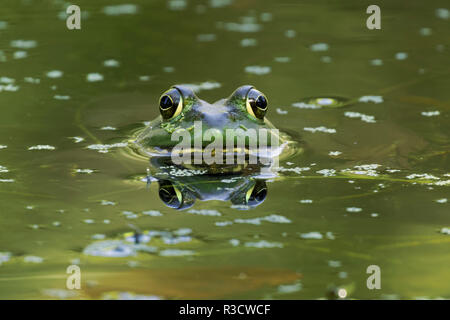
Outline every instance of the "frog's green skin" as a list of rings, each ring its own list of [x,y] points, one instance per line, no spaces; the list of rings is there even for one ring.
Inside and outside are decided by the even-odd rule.
[[[224,139],[223,145],[226,146],[225,140],[227,129],[240,129],[245,133],[249,129],[267,129],[267,139],[266,144],[270,147],[272,135],[274,139],[278,139],[279,146],[283,148],[288,144],[288,137],[279,133],[266,117],[259,119],[248,113],[246,106],[246,98],[247,94],[253,87],[248,85],[240,87],[229,97],[211,104],[198,98],[191,89],[185,86],[179,85],[171,87],[175,88],[182,93],[184,106],[180,114],[170,119],[166,120],[160,116],[155,119],[132,141],[136,149],[141,153],[152,156],[169,155],[172,148],[178,144],[181,140],[172,141],[171,137],[174,132],[187,131],[191,137],[192,144],[191,147],[194,148],[194,133],[202,132],[202,138],[204,132],[209,129],[215,130],[221,133]],[[194,127],[194,122],[201,121],[202,125],[202,131],[197,131]],[[202,139],[202,149],[213,141]],[[192,148],[191,152],[197,151]],[[260,142],[258,136],[258,146]]]

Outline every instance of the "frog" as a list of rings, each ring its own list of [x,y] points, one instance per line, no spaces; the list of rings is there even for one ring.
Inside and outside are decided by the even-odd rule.
[[[166,157],[185,155],[201,154],[208,150],[211,155],[217,155],[220,150],[221,155],[238,154],[254,155],[263,158],[271,158],[293,154],[297,150],[296,143],[285,133],[279,131],[267,118],[269,104],[266,95],[251,85],[244,85],[239,87],[227,98],[221,99],[213,103],[209,103],[199,98],[189,86],[183,85],[174,85],[161,95],[158,106],[160,115],[149,124],[131,140],[133,149],[139,153],[151,157],[159,156]],[[188,157],[189,161],[182,162],[186,165],[192,164],[192,159]],[[181,145],[180,136],[183,143],[183,148],[176,148]],[[211,169],[215,163],[207,163]],[[226,136],[231,130],[234,135]],[[205,164],[202,160],[200,164]]]

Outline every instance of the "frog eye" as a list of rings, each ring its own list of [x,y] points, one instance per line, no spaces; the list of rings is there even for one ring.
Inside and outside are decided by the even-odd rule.
[[[263,203],[267,196],[267,186],[265,181],[259,179],[255,180],[253,184],[246,187],[248,188],[238,193],[231,198],[231,202],[235,205],[240,205],[244,206],[243,209],[255,207]]]
[[[267,187],[265,182],[261,180],[257,180],[254,186],[248,191],[246,195],[246,199],[247,205],[253,207],[257,206],[262,203],[265,199],[267,195]]]
[[[167,91],[162,95],[160,99],[159,106],[160,112],[164,120],[167,120],[175,117],[180,114],[183,108],[183,98],[180,92],[175,88],[174,88]]]
[[[259,119],[264,119],[264,117],[267,111],[268,106],[268,102],[267,99],[264,94],[259,91],[255,89],[251,89],[247,94],[246,103],[247,112],[253,116]]]
[[[186,190],[182,190],[176,186],[171,182],[167,180],[159,180],[159,196],[165,205],[169,207],[177,210],[181,210],[186,209],[192,206],[195,202],[195,198],[190,195]]]

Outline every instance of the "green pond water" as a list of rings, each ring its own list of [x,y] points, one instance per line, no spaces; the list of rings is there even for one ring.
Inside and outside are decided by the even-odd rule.
[[[83,16],[80,30],[67,30],[64,12],[68,4],[62,1],[1,0],[0,17],[0,299],[188,298],[299,299],[337,298],[337,292],[349,299],[385,299],[450,298],[450,158],[450,90],[448,1],[380,1],[382,30],[368,30],[366,25],[368,1],[174,1],[77,1]],[[179,211],[169,208],[159,199],[157,182],[145,183],[148,160],[131,155],[123,146],[133,132],[158,115],[158,99],[163,91],[178,83],[195,85],[200,98],[212,102],[228,96],[240,85],[252,84],[269,97],[269,121],[304,145],[303,153],[281,161],[277,176],[267,180],[268,195],[263,203],[251,210],[239,210],[228,201],[197,201],[190,209]],[[81,290],[66,289],[67,268],[74,264],[81,268]],[[368,290],[366,268],[375,264],[381,269],[381,289]],[[141,233],[139,246],[128,240],[133,232]],[[204,182],[201,177],[191,177],[194,184]]]

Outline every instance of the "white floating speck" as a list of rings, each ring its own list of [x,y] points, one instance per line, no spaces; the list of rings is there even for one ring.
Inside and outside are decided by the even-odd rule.
[[[53,70],[46,73],[46,75],[47,77],[52,78],[58,78],[62,77],[63,73],[62,71],[58,70]]]
[[[54,95],[54,97],[53,98],[57,100],[70,100],[71,98],[70,96],[66,95]]]
[[[377,104],[378,103],[382,103],[384,101],[382,96],[363,96],[359,98],[359,102],[372,102]]]
[[[329,49],[329,45],[325,43],[317,43],[310,46],[310,50],[314,52],[327,51]]]
[[[0,76],[0,83],[7,84],[11,84],[15,83],[15,79],[7,77],[2,76],[1,78]]]
[[[91,236],[92,239],[97,240],[102,240],[106,238],[106,235],[102,234],[95,234]]]
[[[305,127],[304,130],[307,131],[314,133],[317,132],[329,133],[333,134],[336,133],[336,130],[332,128],[327,128],[323,126],[321,126],[319,127],[314,128],[310,127]]]
[[[414,179],[419,178],[417,179],[434,180],[439,180],[439,178],[430,174],[425,173],[423,174],[411,174],[405,177],[408,179]]]
[[[131,211],[122,211],[122,214],[126,216],[126,218],[130,219],[134,219],[138,218],[138,215],[135,213]]]
[[[98,73],[89,73],[86,78],[87,81],[90,82],[96,82],[103,81],[104,78],[102,74]]]
[[[322,174],[322,175],[327,177],[331,176],[335,176],[336,174],[336,170],[334,169],[323,169],[315,172],[321,174]]]
[[[383,65],[383,61],[380,59],[372,59],[370,62],[371,65],[374,66],[381,66]]]
[[[81,174],[91,174],[95,172],[95,170],[89,169],[77,169],[73,172]]]
[[[291,61],[291,58],[289,57],[275,57],[274,60],[275,62],[282,63],[287,63]]]
[[[0,150],[3,149],[7,148],[7,145],[0,145]],[[0,167],[1,167],[1,166],[0,165]]]
[[[274,223],[291,223],[291,220],[283,216],[273,214],[265,217],[254,218],[248,219],[235,219],[234,221],[235,223],[246,224],[260,225],[263,221]]]
[[[95,221],[92,219],[84,219],[83,222],[87,224],[93,224]]]
[[[40,79],[38,78],[29,77],[25,77],[24,80],[25,82],[29,83],[38,84],[40,83]]]
[[[221,86],[221,84],[217,82],[211,82],[207,81],[199,84],[182,84],[197,93],[203,90],[210,90],[218,88],[222,87]]]
[[[342,266],[342,263],[340,261],[334,260],[329,260],[328,262],[328,266],[334,268],[338,268]]]
[[[323,239],[323,235],[319,232],[310,232],[308,233],[301,233],[300,236],[303,239],[313,239],[318,240]]]
[[[375,123],[376,121],[374,117],[374,116],[362,114],[362,113],[355,112],[351,112],[349,111],[344,113],[345,116],[351,118],[359,118],[363,121],[369,123]]]
[[[252,47],[257,46],[258,43],[256,39],[252,38],[245,38],[240,41],[240,45],[243,47]]]
[[[107,15],[114,16],[128,14],[136,14],[138,11],[138,6],[137,6],[133,4],[123,4],[121,5],[117,5],[105,6],[103,9],[103,13]]]
[[[200,42],[212,42],[216,40],[217,38],[216,34],[198,34],[197,37],[197,41]]]
[[[260,24],[254,23],[238,23],[231,22],[227,23],[223,23],[223,26],[225,30],[229,31],[247,33],[252,33],[260,31],[262,29]]]
[[[117,60],[113,59],[108,59],[110,60],[105,60],[103,63],[104,66],[107,67],[119,67],[120,63]]]
[[[440,112],[438,111],[429,111],[427,112],[421,112],[421,115],[424,116],[429,117],[436,116],[440,115]]]
[[[19,51],[15,51],[13,54],[13,58],[16,59],[22,59],[27,57],[28,55],[29,54],[25,51],[21,51],[23,50]]]
[[[16,48],[26,49],[30,49],[36,47],[37,45],[37,41],[33,40],[14,40],[10,42],[10,46]]]
[[[371,217],[377,217],[380,215],[377,213],[371,213]]]
[[[15,92],[18,91],[19,87],[20,86],[16,86],[12,84],[9,84],[5,85],[0,85],[0,92],[3,91]]]
[[[238,246],[240,243],[241,242],[237,239],[230,239],[229,242],[232,246]]]
[[[399,52],[395,54],[395,58],[398,60],[405,60],[408,56],[408,54],[404,52]]]
[[[447,228],[445,227],[441,229],[440,232],[440,233],[450,235],[450,228]],[[0,263],[1,265],[1,261],[0,259]]]
[[[301,289],[302,291],[302,284],[298,282],[298,283],[283,285],[279,285],[277,289],[277,292],[281,294],[288,294],[300,291]]]
[[[141,75],[143,76],[139,76],[139,80],[142,81],[149,81],[151,78],[151,76],[147,75]]]
[[[103,126],[105,127],[101,127],[100,130],[107,131],[113,131],[117,130],[117,128],[110,126]]]
[[[260,75],[264,75],[270,73],[271,71],[271,67],[265,66],[249,66],[245,67],[245,72],[252,74]]]
[[[159,255],[162,256],[168,257],[171,256],[187,256],[194,255],[195,253],[194,251],[190,250],[169,249],[167,249],[159,252]]]
[[[233,0],[209,0],[209,3],[210,7],[215,8],[221,8],[226,6],[231,5],[231,4]]]
[[[294,30],[289,29],[291,30],[286,30],[284,34],[286,36],[284,37],[290,38],[294,38],[296,35],[296,31]]]
[[[450,11],[448,9],[444,8],[437,8],[435,12],[437,17],[445,20],[449,19],[450,15]]]
[[[165,66],[167,67],[163,67],[163,72],[170,73],[171,73],[175,72],[175,68],[171,66]]]
[[[9,261],[12,255],[10,252],[0,252],[0,266],[1,266],[3,262],[4,263]]]
[[[313,203],[313,200],[309,199],[303,199],[299,201],[300,203],[305,204],[309,204]]]
[[[215,210],[201,209],[203,210],[190,209],[192,210],[187,211],[188,213],[200,215],[207,216],[220,216],[222,215],[219,211]]]
[[[101,203],[100,204],[105,206],[109,205],[113,206],[116,205],[116,202],[105,200],[101,200]]]
[[[326,232],[326,238],[331,240],[335,240],[335,237],[333,233],[331,232]]]
[[[348,212],[361,212],[362,210],[362,208],[356,207],[347,207],[346,210]]]
[[[296,102],[298,103],[293,103],[292,106],[297,108],[304,109],[320,109],[321,107],[320,105],[304,103],[305,102]]]
[[[158,216],[162,216],[163,215],[160,211],[154,210],[149,210],[147,211],[143,211],[142,214],[154,217]]]
[[[0,182],[5,183],[11,183],[16,181],[13,179],[0,179]]]
[[[57,149],[53,146],[49,145],[34,145],[36,146],[32,146],[27,149],[29,150],[53,150]]]
[[[263,248],[283,248],[283,244],[278,242],[269,242],[265,240],[262,240],[258,242],[246,242],[245,245],[246,247]]]
[[[423,27],[425,28],[421,28],[419,32],[422,36],[430,36],[432,34],[432,30],[431,28]]]
[[[23,258],[24,262],[29,263],[41,263],[45,260],[41,257],[35,256],[26,256]]]
[[[180,11],[186,9],[187,5],[187,0],[168,0],[167,5],[169,10],[176,11]]]
[[[443,203],[441,204],[446,203],[447,203],[448,199],[446,198],[441,198],[443,199],[439,199],[435,200],[435,202],[439,203]]]
[[[263,12],[262,14],[261,12],[260,19],[261,21],[266,22],[272,21],[272,13],[268,12]]]
[[[107,240],[105,241],[95,242],[87,246],[83,251],[84,254],[93,256],[110,257],[127,257],[136,255],[136,248],[132,245],[125,244],[121,241],[117,240]]]
[[[276,112],[281,115],[285,115],[288,114],[288,111],[284,110],[280,108],[276,108]]]
[[[105,144],[96,144],[87,146],[87,148],[91,150],[95,150],[101,153],[106,153],[110,151],[108,150],[115,148],[120,148],[125,147],[129,144],[125,142],[121,142],[123,143]]]
[[[44,295],[63,300],[67,300],[67,299],[76,297],[78,294],[74,290],[54,289],[43,289],[42,292]]]
[[[3,50],[0,50],[0,62],[6,62],[7,60],[5,54]]]
[[[331,151],[327,154],[330,156],[338,156],[343,153],[339,151]]]
[[[77,136],[75,137],[69,137],[69,139],[73,139],[74,141],[74,143],[79,143],[85,140],[85,139],[81,137],[77,137]]]
[[[231,221],[221,221],[219,222],[215,222],[215,225],[219,227],[223,227],[228,226],[233,224],[233,222]]]
[[[332,58],[328,56],[323,56],[320,58],[322,62],[326,63],[330,63],[332,62]]]

